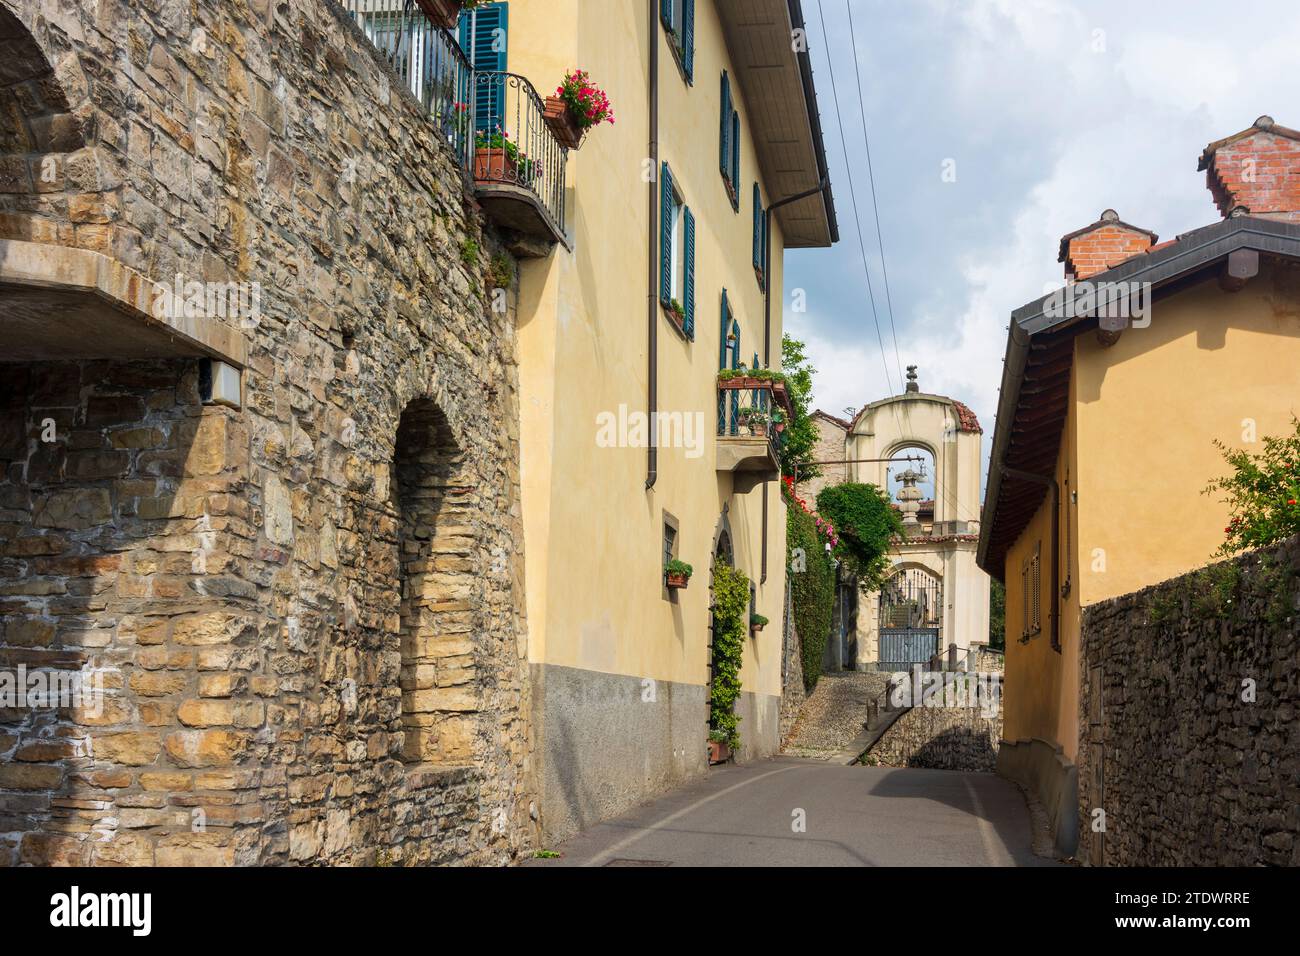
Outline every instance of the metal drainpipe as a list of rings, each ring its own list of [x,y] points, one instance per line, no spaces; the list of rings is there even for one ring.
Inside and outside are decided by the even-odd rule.
[[[647,318],[648,340],[648,386],[647,403],[650,422],[647,467],[646,490],[653,489],[657,480],[657,429],[654,424],[657,411],[657,340],[658,318],[658,259],[656,252],[658,235],[656,214],[659,188],[659,169],[657,135],[658,127],[658,5],[661,0],[647,0],[648,21],[649,69],[648,89],[649,105],[649,131],[648,154],[652,164],[653,174],[648,185],[648,223],[647,240],[648,262],[648,305]]]
[[[1052,519],[1051,528],[1051,626],[1050,636],[1052,649],[1061,653],[1059,618],[1060,614],[1059,541],[1059,486],[1054,477],[1045,476],[1010,468],[1004,465],[1002,470],[1005,475],[1017,479],[1046,486],[1051,494]]]
[[[771,301],[772,287],[770,264],[771,259],[770,236],[770,226],[773,210],[785,205],[822,192],[829,187],[829,177],[824,177],[816,187],[771,203],[764,212],[763,250],[764,297],[764,366],[770,368]],[[760,583],[766,583],[768,574],[769,483],[765,482],[762,491],[761,575]]]

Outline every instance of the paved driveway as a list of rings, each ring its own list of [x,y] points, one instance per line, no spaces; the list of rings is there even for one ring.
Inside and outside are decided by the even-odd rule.
[[[564,854],[561,859],[528,861],[533,866],[576,865],[894,866],[903,865],[964,866],[1047,866],[1055,863],[1032,854],[1029,813],[1019,789],[997,775],[934,770],[838,766],[807,759],[782,757],[746,765],[712,769],[707,777],[614,820],[597,825],[556,849]]]

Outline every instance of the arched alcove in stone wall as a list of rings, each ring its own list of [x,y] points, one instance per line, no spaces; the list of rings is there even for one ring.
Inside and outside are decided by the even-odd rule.
[[[67,193],[70,174],[75,186],[80,180],[80,172],[67,158],[86,146],[80,122],[70,109],[68,98],[52,67],[31,32],[11,12],[0,6],[0,238],[13,238],[73,244],[76,218],[87,224],[100,217],[92,215],[81,201],[70,211]]]
[[[475,609],[480,603],[472,567],[476,541],[468,516],[464,456],[441,409],[430,399],[415,399],[403,410],[396,434],[392,490],[398,515],[398,563],[401,581],[399,636],[401,648],[400,684],[402,691],[403,760],[447,765],[475,763],[480,701],[477,683]]]

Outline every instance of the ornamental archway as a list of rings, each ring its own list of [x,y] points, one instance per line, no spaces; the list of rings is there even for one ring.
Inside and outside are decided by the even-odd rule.
[[[886,580],[880,592],[878,613],[879,655],[879,670],[907,670],[914,664],[928,662],[938,651],[943,622],[943,579],[926,568],[906,565]]]

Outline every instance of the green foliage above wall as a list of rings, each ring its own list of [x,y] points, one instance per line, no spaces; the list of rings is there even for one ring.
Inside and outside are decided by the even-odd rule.
[[[861,483],[844,483],[822,489],[817,498],[817,512],[831,522],[841,539],[835,555],[846,564],[846,571],[857,577],[859,585],[864,591],[878,591],[889,566],[888,555],[891,539],[902,534],[901,520],[884,493],[874,485]]]

